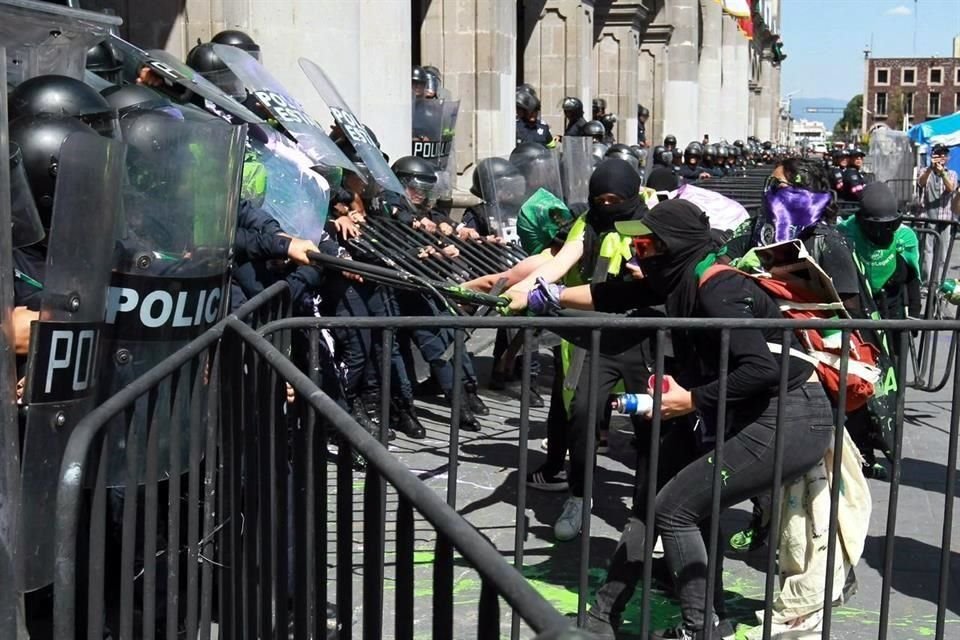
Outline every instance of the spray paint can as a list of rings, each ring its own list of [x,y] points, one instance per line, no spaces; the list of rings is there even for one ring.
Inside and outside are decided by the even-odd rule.
[[[652,412],[653,404],[653,400],[651,396],[647,394],[636,394],[626,393],[618,395],[612,402],[612,406],[613,410],[620,414],[627,415],[648,415]]]

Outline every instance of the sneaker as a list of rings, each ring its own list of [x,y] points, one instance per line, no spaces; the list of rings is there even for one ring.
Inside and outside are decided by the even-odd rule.
[[[592,612],[588,612],[583,630],[588,633],[598,640],[616,640],[616,631],[611,622],[604,620],[599,617],[595,616]]]
[[[780,640],[820,640],[822,633],[823,611],[819,610],[786,622],[771,622],[771,639]],[[763,636],[763,617],[762,612],[758,612],[757,617],[760,624],[756,627],[751,628],[740,636],[746,640],[761,640]]]
[[[865,478],[869,479],[884,480],[888,480],[888,473],[886,467],[882,464],[878,462],[875,462],[871,464],[864,464],[862,468],[863,474]]]
[[[569,486],[566,472],[562,470],[556,473],[551,473],[542,468],[528,475],[526,483],[530,487],[545,491],[566,491]]]
[[[549,445],[548,438],[543,438],[540,442],[540,448],[545,451],[549,451]]]
[[[605,454],[609,453],[610,448],[609,447],[609,439],[601,439],[597,441],[597,454]]]
[[[566,501],[561,514],[554,525],[554,530],[555,538],[559,541],[567,541],[575,539],[581,533],[584,502],[582,497],[569,496]]]
[[[751,527],[733,534],[729,541],[729,545],[732,550],[741,553],[745,553],[761,547],[765,545],[767,536],[765,530],[761,530]]]
[[[545,402],[543,398],[534,386],[531,386],[529,394],[529,406],[532,408],[542,408],[545,406]]]
[[[650,640],[734,640],[735,636],[735,632],[732,625],[729,621],[724,620],[716,622],[713,631],[709,639],[706,630],[691,630],[683,625],[680,625],[674,628],[656,631],[651,634]]]

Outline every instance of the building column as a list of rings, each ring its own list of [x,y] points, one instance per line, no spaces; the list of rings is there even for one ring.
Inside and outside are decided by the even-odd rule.
[[[679,142],[700,139],[698,77],[699,79],[699,0],[672,0],[667,4],[668,20],[674,27],[670,43],[665,90],[663,125],[663,134],[674,134]]]
[[[669,45],[673,31],[673,26],[664,22],[657,22],[648,26],[641,36],[640,60],[638,80],[638,90],[639,102],[647,107],[651,114],[646,127],[647,144],[649,148],[661,143],[664,136],[665,91],[667,75]]]
[[[461,103],[456,130],[456,148],[458,171],[462,173],[482,158],[508,155],[515,145],[515,113],[517,16],[515,6],[511,3],[482,0],[432,0],[421,30],[421,58],[425,64],[435,64],[442,71],[444,84]],[[409,73],[403,76],[409,86]]]
[[[592,94],[593,65],[592,60],[594,26],[593,3],[580,0],[546,0],[545,2],[524,4],[524,33],[519,35],[527,41],[523,54],[523,80],[535,87],[541,100],[543,119],[548,123],[555,134],[563,134],[565,121],[561,107],[563,97],[572,96],[580,98],[585,107],[585,114],[589,117]]]
[[[699,130],[694,138],[678,138],[678,144],[683,147],[692,140],[701,140],[704,134],[709,135],[711,141],[718,142],[725,134],[724,121],[730,112],[721,101],[722,87],[724,78],[722,58],[723,48],[723,16],[721,4],[713,0],[699,0],[702,17],[702,31],[698,73],[699,100],[698,109]]]
[[[636,144],[637,106],[639,101],[638,86],[640,32],[642,27],[641,18],[646,19],[646,12],[635,2],[614,2],[602,16],[597,15],[597,25],[598,33],[595,47],[596,75],[596,95],[607,100],[607,112],[616,114],[618,119],[614,134],[617,141],[624,144]]]
[[[736,28],[736,42],[734,50],[734,78],[735,108],[733,112],[734,118],[732,132],[733,138],[745,140],[750,134],[750,65],[749,42],[741,32]]]
[[[757,108],[757,135],[762,142],[772,139],[773,126],[772,121],[772,117],[774,106],[774,94],[772,84],[772,66],[770,61],[765,59],[761,58],[760,65],[760,87],[761,91],[759,96]]]
[[[737,109],[747,107],[738,103],[738,95],[741,81],[746,85],[745,77],[740,71],[739,65],[747,62],[739,59],[737,52],[740,41],[745,41],[743,36],[738,31],[735,20],[725,14],[722,18],[722,83],[718,111],[720,115],[720,124],[718,134],[731,143],[735,140],[743,137],[739,127],[740,114]]]

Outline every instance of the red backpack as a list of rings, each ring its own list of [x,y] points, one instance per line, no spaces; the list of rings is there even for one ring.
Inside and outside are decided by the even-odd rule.
[[[701,275],[699,282],[700,287],[713,276],[726,271],[736,273],[753,280],[777,303],[784,317],[790,319],[836,319],[838,313],[845,313],[842,303],[838,301],[827,302],[801,285],[769,275],[760,276],[747,273],[726,265],[714,264]],[[797,329],[796,334],[804,348],[803,352],[791,348],[790,354],[813,364],[824,387],[835,403],[839,400],[841,344],[842,330]],[[865,405],[874,392],[874,385],[880,380],[881,370],[877,365],[879,353],[874,346],[863,341],[858,332],[854,331],[850,334],[849,355],[846,384],[846,412],[851,412]],[[771,352],[781,353],[781,345],[768,342]]]

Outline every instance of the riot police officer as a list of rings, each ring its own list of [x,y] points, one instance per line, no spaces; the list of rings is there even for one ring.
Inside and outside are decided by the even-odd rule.
[[[679,176],[689,182],[711,178],[711,173],[700,166],[704,151],[703,145],[699,142],[693,141],[688,144],[684,152],[683,165],[679,171]]]
[[[554,149],[556,143],[548,125],[540,121],[540,112],[541,104],[539,98],[525,90],[518,90],[515,97],[516,107],[516,141],[518,145],[527,142],[535,142]]]
[[[600,119],[605,131],[602,141],[604,144],[611,145],[615,143],[616,141],[613,131],[617,121],[616,115],[611,113],[607,113]]]
[[[435,327],[420,327],[412,330],[406,340],[400,339],[400,350],[408,364],[407,371],[412,371],[412,359],[409,342],[415,343],[448,401],[452,401],[454,376],[453,367],[448,355],[455,338],[454,332],[450,329]],[[432,204],[431,200],[432,190],[436,183],[436,169],[428,160],[411,156],[399,158],[391,167],[405,188],[408,199],[422,213],[436,221],[437,212],[431,214]],[[489,415],[489,410],[479,397],[476,375],[469,353],[463,352],[463,376],[464,400],[460,409],[461,428],[468,431],[480,431],[480,426],[475,415]],[[440,313],[434,301],[417,292],[396,292],[396,298],[402,315],[421,315],[432,316]]]
[[[602,143],[606,133],[606,131],[602,123],[596,120],[591,120],[584,125],[583,130],[583,135],[588,136],[593,138],[594,142]]]
[[[602,98],[594,98],[592,101],[592,119],[598,121],[606,114],[607,101]]]
[[[638,104],[638,114],[637,137],[638,144],[642,146],[646,146],[646,122],[648,121],[650,114],[649,110],[641,104]]]
[[[563,99],[562,108],[565,118],[565,136],[582,136],[586,135],[583,130],[587,122],[584,118],[583,102],[578,98],[569,96]]]
[[[677,152],[677,140],[675,136],[669,133],[664,139],[663,146],[666,151]]]
[[[718,157],[717,150],[717,145],[713,144],[703,145],[702,167],[713,177],[721,177],[722,175],[717,166]]]
[[[866,184],[865,176],[862,170],[863,160],[865,154],[862,149],[855,147],[849,150],[849,155],[848,166],[843,171],[841,196],[845,199],[850,200],[858,200],[860,193]]]
[[[669,167],[673,167],[673,152],[668,150],[662,145],[658,145],[653,148],[652,155],[653,162],[655,166]]]

